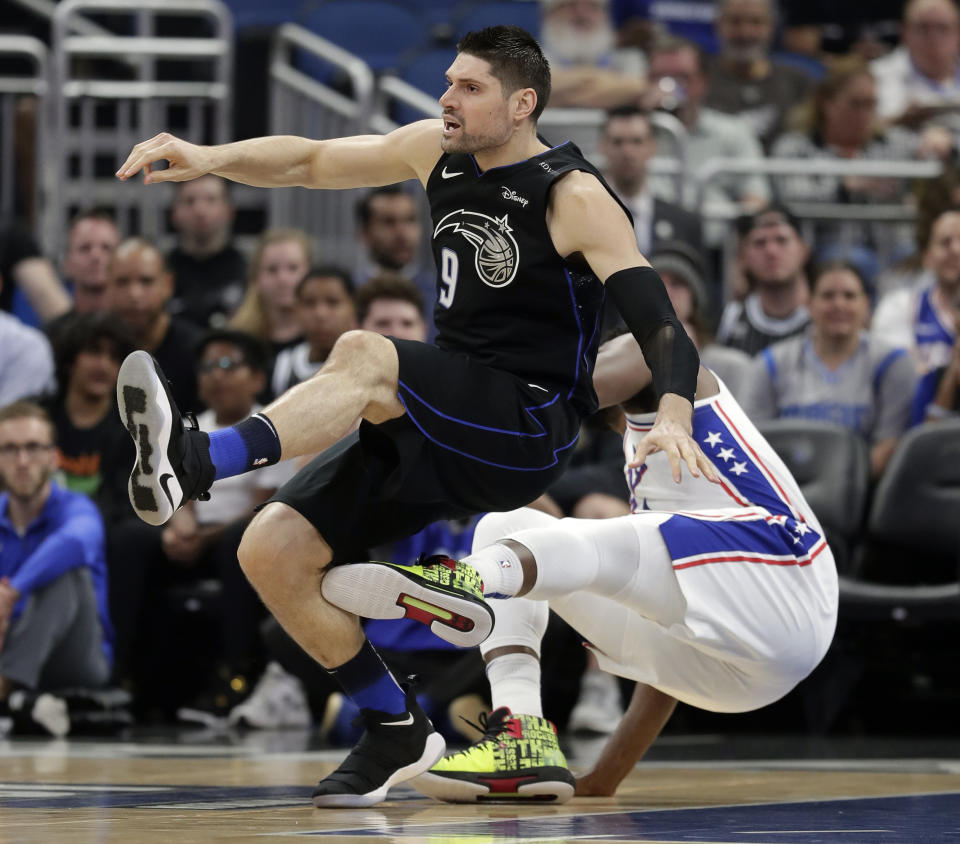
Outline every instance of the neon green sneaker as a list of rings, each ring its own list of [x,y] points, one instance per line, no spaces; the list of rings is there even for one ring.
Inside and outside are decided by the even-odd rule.
[[[408,783],[425,795],[448,802],[458,803],[477,802],[567,802],[575,793],[575,780],[560,749],[555,726],[545,718],[529,715],[512,715],[508,708],[502,706],[485,718],[485,735],[467,749],[445,756],[427,772]]]
[[[410,618],[425,624],[439,637],[459,647],[472,647],[484,641],[492,631],[494,620],[493,612],[483,599],[483,585],[477,572],[470,565],[438,555],[420,559],[416,565],[407,566],[384,562],[359,563],[336,566],[327,571],[321,582],[322,595],[331,603],[360,617],[384,619]]]

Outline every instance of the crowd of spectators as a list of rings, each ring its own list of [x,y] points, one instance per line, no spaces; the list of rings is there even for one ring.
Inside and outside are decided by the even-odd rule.
[[[177,185],[167,215],[176,243],[169,252],[158,247],[160,232],[120,231],[108,208],[86,207],[72,218],[58,263],[22,220],[0,219],[0,594],[0,706],[26,724],[62,735],[70,722],[55,692],[64,685],[122,685],[132,690],[138,715],[167,718],[179,707],[250,726],[304,726],[323,717],[327,736],[352,742],[344,702],[270,620],[236,564],[236,547],[254,509],[296,470],[290,464],[214,484],[210,501],[192,502],[161,529],[137,521],[125,499],[133,448],[115,409],[118,365],[131,349],[146,349],[161,363],[180,408],[196,412],[205,431],[231,425],[320,371],[338,336],[357,327],[399,337],[432,340],[435,269],[424,239],[431,226],[422,206],[402,185],[371,189],[357,205],[357,262],[349,269],[324,263],[311,237],[323,220],[302,220],[302,228],[264,230],[249,254],[233,242],[233,198],[227,181],[212,175]],[[872,480],[878,482],[907,429],[960,414],[960,13],[954,0],[917,0],[886,4],[853,21],[824,4],[745,0],[666,3],[614,0],[542,0],[542,42],[555,71],[551,106],[605,108],[594,146],[606,180],[633,215],[638,244],[664,279],[671,301],[702,354],[756,421],[801,417],[850,428],[869,445]],[[687,131],[686,166],[693,170],[713,158],[813,161],[940,161],[945,175],[924,184],[901,178],[806,172],[769,177],[759,172],[727,172],[698,196],[649,164],[662,150],[651,114],[672,113]],[[615,416],[589,423],[569,474],[536,505],[557,515],[606,518],[629,511]],[[171,692],[177,670],[158,671],[157,654],[177,642],[165,593],[204,582],[217,584],[207,683]],[[383,640],[386,659],[405,667],[410,651],[430,651],[424,704],[443,724],[463,696],[483,694],[482,667],[412,632]],[[618,721],[619,689],[589,665],[571,726],[599,730]],[[468,550],[473,524],[438,526],[386,552],[396,558]],[[872,220],[860,212],[878,203],[916,211],[917,226]],[[849,206],[849,214],[820,220],[800,212],[804,202]],[[620,317],[608,306],[604,328],[614,328]]]

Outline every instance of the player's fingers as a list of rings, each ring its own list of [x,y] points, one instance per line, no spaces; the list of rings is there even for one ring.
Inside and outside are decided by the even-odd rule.
[[[649,455],[659,450],[659,446],[648,436],[643,439],[635,446],[632,459],[628,464],[629,468],[636,468],[642,465]]]
[[[701,473],[699,468],[697,455],[695,447],[691,447],[690,442],[681,442],[680,447],[680,453],[687,466],[690,473],[694,478],[700,477]]]
[[[683,460],[678,446],[673,447],[664,449],[670,464],[672,477],[676,483],[680,483],[682,478],[682,468]]]
[[[716,468],[711,461],[702,450],[698,448],[698,463],[706,478],[713,483],[720,483],[720,475]]]

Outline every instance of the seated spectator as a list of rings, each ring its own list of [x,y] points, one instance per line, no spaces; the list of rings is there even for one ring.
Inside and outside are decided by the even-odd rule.
[[[297,286],[295,292],[296,304],[295,311],[304,339],[300,344],[282,350],[276,357],[271,378],[271,392],[275,398],[288,389],[306,380],[319,371],[327,359],[337,339],[345,332],[357,327],[354,285],[349,273],[341,268],[321,266],[311,269]]]
[[[809,75],[796,67],[780,63],[770,58],[770,46],[773,39],[776,11],[774,0],[719,0],[716,27],[720,47],[719,55],[709,64],[706,106],[739,117],[749,123],[765,150],[769,150],[774,139],[784,131],[786,118],[791,109],[807,98],[814,83]]]
[[[426,337],[427,325],[423,315],[423,299],[418,288],[408,279],[394,273],[382,273],[367,282],[357,293],[357,314],[359,326],[363,329],[402,339],[423,341]]]
[[[194,351],[201,334],[200,328],[167,313],[166,306],[173,292],[173,280],[162,254],[155,245],[142,238],[128,238],[117,247],[110,265],[109,307],[122,321],[132,334],[137,348],[151,352],[167,375],[176,404],[185,409],[198,408],[196,373]]]
[[[228,181],[212,173],[190,181],[175,183],[175,196],[171,212],[171,221],[178,234],[177,246],[166,257],[174,277],[175,291],[170,304],[170,312],[206,328],[222,326],[239,305],[243,297],[246,274],[246,260],[231,241],[231,227],[234,216],[234,208],[230,197]]]
[[[773,144],[772,155],[778,158],[843,160],[907,160],[936,153],[942,155],[949,153],[950,141],[940,147],[941,130],[933,129],[922,138],[901,128],[883,129],[876,120],[877,84],[866,67],[835,72],[817,86],[800,123],[801,130],[783,135]],[[859,204],[875,202],[897,203],[906,201],[910,186],[908,180],[857,176],[813,175],[776,176],[777,195],[785,202],[822,202]],[[836,244],[861,246],[871,250],[888,252],[897,246],[909,245],[909,229],[899,231],[888,224],[870,224],[857,221],[817,223],[815,241],[819,251]]]
[[[719,156],[749,160],[763,158],[763,150],[747,122],[735,116],[725,114],[703,105],[707,92],[707,82],[702,53],[696,45],[679,39],[664,39],[653,47],[650,56],[650,104],[674,113],[687,129],[686,167],[694,174],[708,160]],[[704,204],[709,210],[751,212],[767,204],[770,194],[768,182],[763,176],[747,173],[726,175],[714,180],[708,185],[704,195]],[[689,178],[685,196],[677,198],[675,180],[659,176],[652,188],[657,194],[679,202],[691,209],[697,200],[695,180]],[[706,226],[706,243],[713,248],[719,246],[727,230],[721,224]]]
[[[60,737],[71,729],[67,703],[50,692],[80,685],[92,688],[103,686],[109,678],[112,648],[112,630],[107,610],[103,521],[89,498],[50,483],[56,467],[54,429],[41,407],[27,402],[16,402],[0,410],[0,486],[7,490],[0,495],[0,715],[12,717],[15,728],[40,729]]]
[[[56,430],[58,479],[67,489],[86,494],[97,502],[105,519],[109,522],[121,507],[129,511],[127,487],[130,466],[136,458],[130,438],[119,416],[116,399],[116,381],[121,362],[134,348],[132,336],[117,316],[105,313],[76,315],[59,336],[54,349],[58,388],[57,394],[44,404]]]
[[[55,389],[53,357],[50,344],[45,335],[35,328],[26,325],[10,312],[0,310],[0,406],[30,396],[50,393]],[[4,286],[5,278],[0,275],[0,293]]]
[[[873,62],[871,68],[878,82],[878,114],[886,121],[915,127],[931,120],[948,126],[955,131],[960,124],[956,114],[957,100],[960,95],[960,15],[954,0],[908,0],[903,9],[902,44],[897,49]]]
[[[911,420],[912,425],[960,416],[960,331],[954,340],[953,353],[948,363],[929,372],[920,379],[914,396]],[[955,326],[960,326],[960,284],[950,292],[951,299],[950,303]]]
[[[228,323],[230,328],[251,334],[267,344],[274,356],[284,348],[298,344],[302,337],[302,330],[295,313],[295,288],[311,266],[313,249],[308,235],[297,229],[277,229],[264,232],[260,237],[249,268],[246,291],[240,306]]]
[[[646,256],[661,241],[682,240],[698,251],[703,247],[702,223],[700,217],[678,205],[653,194],[648,185],[647,164],[657,151],[656,139],[648,114],[635,106],[621,106],[607,112],[601,131],[599,149],[606,163],[604,176],[617,195],[633,215],[639,250]]]
[[[802,332],[810,320],[806,305],[809,293],[805,270],[810,252],[809,247],[802,239],[797,220],[786,210],[774,207],[741,219],[738,225],[740,237],[739,259],[744,273],[751,286],[751,291],[744,301],[732,301],[724,308],[716,338],[723,345],[741,350],[752,356],[771,343]]]
[[[675,312],[700,353],[701,363],[720,377],[736,398],[740,399],[744,379],[749,368],[750,358],[745,352],[717,344],[710,329],[711,322],[707,316],[711,304],[702,263],[698,253],[682,241],[666,241],[657,246],[647,258],[657,270],[662,278]]]
[[[850,263],[834,262],[825,265],[813,275],[810,303],[811,324],[804,334],[770,345],[754,359],[745,389],[744,407],[753,422],[789,416],[826,421],[854,430],[870,444],[872,478],[879,478],[908,424],[916,377],[905,350],[868,334],[865,329],[870,316],[870,297],[864,279]]]
[[[424,301],[432,303],[436,296],[436,271],[430,250],[422,248],[424,227],[430,225],[415,197],[397,184],[373,189],[358,203],[357,212],[359,236],[363,249],[355,279],[358,289],[362,288],[368,280],[384,272],[396,273],[412,280],[420,291]],[[432,315],[427,313],[428,339],[432,340],[435,334]]]
[[[625,104],[637,104],[646,89],[645,73],[646,69],[643,53],[635,47],[617,48],[615,31],[609,10],[609,0],[540,0],[541,14],[541,47],[551,66],[551,88],[550,105],[556,107],[609,108]]]
[[[63,265],[63,270],[67,286],[72,291],[73,301],[71,308],[46,325],[45,329],[52,342],[56,342],[57,336],[74,316],[105,311],[108,307],[110,262],[120,240],[120,236],[112,215],[106,209],[92,208],[76,215],[71,222]]]
[[[871,329],[874,336],[908,350],[920,375],[949,364],[958,332],[950,304],[960,284],[960,211],[948,210],[938,216],[934,222],[924,260],[927,271],[926,277],[918,287],[896,290],[883,297],[877,306]]]
[[[20,224],[3,222],[0,226],[0,277],[7,279],[8,285],[0,291],[0,309],[11,312],[27,325],[36,327],[58,317],[70,308],[70,297],[58,278],[51,262],[44,256],[34,238],[26,228]]]

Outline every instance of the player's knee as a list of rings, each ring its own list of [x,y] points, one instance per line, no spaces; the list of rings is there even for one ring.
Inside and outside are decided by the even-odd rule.
[[[244,533],[238,551],[238,559],[241,567],[249,581],[260,591],[273,581],[282,580],[285,572],[296,574],[296,570],[307,567],[314,572],[326,565],[330,559],[329,548],[306,518],[287,505],[279,502],[272,502],[259,511],[251,521]]]
[[[333,367],[357,372],[365,375],[387,370],[391,352],[394,359],[397,357],[392,342],[376,332],[356,329],[343,333],[336,341],[325,367]]]
[[[496,542],[519,530],[547,525],[555,525],[557,520],[545,513],[527,507],[507,512],[492,512],[487,514],[480,519],[476,527],[471,551],[475,552]]]

